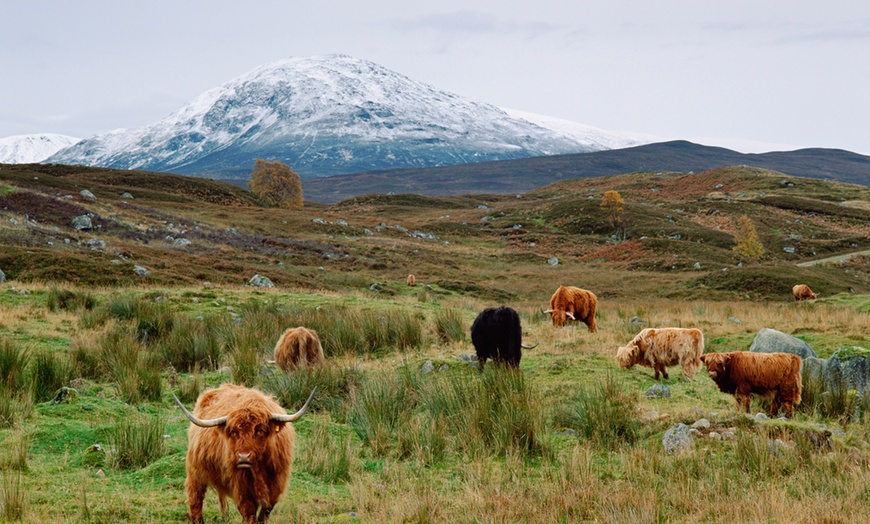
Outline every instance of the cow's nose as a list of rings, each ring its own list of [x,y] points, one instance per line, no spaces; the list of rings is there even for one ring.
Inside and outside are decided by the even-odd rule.
[[[237,461],[240,463],[246,463],[250,462],[251,457],[251,453],[250,452],[244,453],[239,452],[238,454],[237,452]]]

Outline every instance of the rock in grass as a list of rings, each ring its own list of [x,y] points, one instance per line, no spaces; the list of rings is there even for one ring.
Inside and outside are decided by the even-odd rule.
[[[810,346],[805,342],[797,338],[773,329],[766,328],[762,328],[754,339],[749,351],[766,353],[781,352],[794,354],[804,358],[817,356]]]
[[[134,271],[138,276],[143,277],[150,275],[150,271],[146,268],[142,266],[136,265],[134,265]]]
[[[831,355],[824,367],[824,375],[827,388],[832,391],[843,391],[856,390],[860,395],[865,396],[870,388],[870,350],[857,346],[847,346],[839,349]]]
[[[248,286],[260,287],[271,288],[275,287],[272,281],[267,277],[256,274],[248,282]]]
[[[671,394],[670,388],[666,385],[662,384],[655,384],[647,390],[644,394],[644,398],[670,398]]]
[[[689,427],[684,424],[679,423],[666,431],[663,437],[662,443],[665,450],[669,455],[678,454],[690,451],[694,448],[694,440],[691,434]]]

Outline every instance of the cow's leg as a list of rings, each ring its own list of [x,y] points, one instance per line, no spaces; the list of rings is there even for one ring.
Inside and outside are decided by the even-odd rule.
[[[742,408],[748,414],[750,410],[750,390],[738,389],[735,393],[735,398],[738,404],[738,411]]]
[[[257,504],[252,500],[242,500],[241,502],[237,502],[236,506],[243,519],[244,524],[257,524]]]
[[[196,479],[194,475],[188,474],[185,485],[188,499],[190,521],[196,524],[203,523],[203,505],[207,484]]]
[[[484,365],[486,361],[485,357],[478,356],[478,371],[482,373],[484,368]]]
[[[656,364],[655,363],[653,367],[654,371],[654,380],[658,381],[660,378],[660,370],[658,365]]]
[[[260,508],[259,514],[257,520],[257,524],[268,524],[270,514],[273,508],[264,506]]]
[[[586,323],[589,332],[597,332],[597,326],[595,316],[594,314],[587,318]]]
[[[784,409],[786,418],[792,418],[793,412],[793,403],[791,400],[787,400],[783,402],[783,404]]]
[[[778,393],[772,397],[770,407],[771,417],[776,417],[780,409],[780,397]]]
[[[669,375],[667,369],[668,368],[664,365],[661,366],[661,367],[664,380],[669,380]]]

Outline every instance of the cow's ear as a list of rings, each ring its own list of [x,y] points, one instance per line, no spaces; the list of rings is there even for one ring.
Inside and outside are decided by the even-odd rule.
[[[271,424],[272,432],[275,433],[279,433],[283,430],[285,425],[286,425],[286,422],[281,422],[271,421],[270,426]]]
[[[704,363],[706,363],[706,360],[707,354],[703,354],[698,358]]]

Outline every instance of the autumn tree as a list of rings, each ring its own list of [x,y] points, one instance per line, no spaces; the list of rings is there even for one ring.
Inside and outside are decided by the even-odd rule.
[[[258,158],[255,162],[253,171],[250,175],[249,187],[261,202],[267,205],[289,209],[301,209],[303,204],[303,195],[300,176],[288,166],[278,161],[271,162]]]
[[[747,258],[759,258],[764,254],[765,250],[760,241],[754,225],[750,218],[743,214],[737,221],[737,230],[734,236],[735,242],[733,249],[735,252]]]
[[[624,206],[624,201],[620,194],[614,190],[608,190],[603,195],[601,206],[606,211],[610,225],[614,228],[617,240],[621,241],[626,239],[626,232],[623,217]]]

